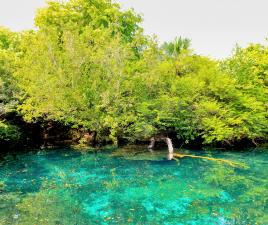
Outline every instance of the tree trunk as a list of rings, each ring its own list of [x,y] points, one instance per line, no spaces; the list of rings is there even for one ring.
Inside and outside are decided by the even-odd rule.
[[[172,160],[173,158],[174,149],[173,147],[172,140],[170,138],[166,137],[162,137],[158,138],[157,137],[153,137],[150,139],[150,143],[148,147],[148,148],[150,152],[154,151],[152,149],[154,148],[156,140],[157,141],[165,141],[168,147],[168,157],[167,155],[168,160]]]
[[[150,143],[148,147],[149,151],[152,151],[153,147],[154,149],[155,143],[155,139],[153,136],[150,140]]]
[[[173,150],[172,140],[170,138],[166,138],[165,140],[167,144],[168,148],[168,153],[167,158],[168,160],[172,160],[173,159],[173,155],[174,149]]]

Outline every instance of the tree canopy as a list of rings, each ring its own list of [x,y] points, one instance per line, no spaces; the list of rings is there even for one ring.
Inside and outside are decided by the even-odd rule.
[[[205,144],[224,143],[230,144],[244,140],[250,140],[254,143],[267,140],[268,134],[268,46],[253,44],[245,48],[237,48],[231,58],[221,61],[195,54],[190,45],[190,39],[179,37],[173,41],[160,46],[154,38],[145,35],[140,24],[142,18],[132,10],[125,11],[117,4],[109,0],[72,0],[65,2],[50,1],[46,7],[39,10],[34,21],[38,29],[24,32],[14,33],[5,28],[0,28],[0,100],[1,114],[0,139],[6,138],[3,130],[9,126],[13,133],[14,126],[5,121],[6,115],[11,108],[28,123],[56,121],[67,126],[86,129],[97,132],[98,141],[111,141],[116,144],[120,138],[132,141],[145,139],[162,132],[175,134],[181,140],[187,143],[199,139]]]

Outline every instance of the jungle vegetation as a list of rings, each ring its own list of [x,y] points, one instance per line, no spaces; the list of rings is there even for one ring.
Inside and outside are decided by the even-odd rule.
[[[112,142],[116,145],[120,139],[130,141],[143,140],[161,132],[173,133],[182,141],[186,143],[199,140],[204,144],[232,144],[246,140],[256,144],[267,141],[268,137],[268,45],[252,44],[245,48],[236,47],[229,59],[217,60],[196,54],[193,50],[189,38],[176,37],[173,41],[160,45],[155,38],[145,35],[141,26],[142,17],[131,10],[125,11],[121,9],[120,5],[109,0],[71,0],[67,2],[49,1],[48,6],[39,10],[35,19],[36,30],[13,32],[3,26],[0,29],[0,142],[17,142],[22,136],[21,126],[13,119],[17,117],[22,118],[23,123],[30,124],[56,122],[68,127],[96,132],[98,142]]]

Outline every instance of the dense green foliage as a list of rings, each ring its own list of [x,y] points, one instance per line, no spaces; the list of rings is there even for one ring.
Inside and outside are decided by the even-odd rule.
[[[17,84],[15,80],[14,74],[17,68],[16,64],[19,57],[19,52],[18,48],[19,42],[19,35],[10,31],[7,29],[0,27],[0,141],[15,141],[19,139],[20,135],[19,129],[15,126],[5,121],[5,117],[6,117],[10,114],[15,111],[18,103],[17,88]]]
[[[122,11],[118,5],[108,0],[71,0],[67,2],[49,2],[47,7],[38,11],[35,21],[38,30],[19,33],[13,33],[5,29],[0,29],[0,76],[1,94],[0,98],[1,118],[9,110],[14,110],[28,122],[55,121],[69,126],[82,128],[97,132],[98,141],[110,141],[117,143],[120,137],[131,141],[143,139],[162,132],[174,132],[182,140],[186,142],[198,139],[206,144],[215,143],[231,143],[249,139],[254,143],[267,140],[268,132],[268,47],[261,45],[251,45],[245,49],[237,48],[233,56],[221,62],[194,54],[190,47],[189,39],[178,38],[159,47],[155,40],[144,35],[139,25],[141,18],[132,11]],[[13,128],[1,121],[0,138],[5,139]]]

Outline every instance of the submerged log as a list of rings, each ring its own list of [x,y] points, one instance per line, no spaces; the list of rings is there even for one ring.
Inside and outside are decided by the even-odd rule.
[[[233,167],[246,168],[247,166],[245,164],[241,163],[234,162],[230,160],[216,158],[203,156],[198,156],[194,155],[184,154],[174,153],[173,155],[173,159],[180,158],[188,157],[193,158],[197,158],[213,161],[220,163],[223,163]]]

